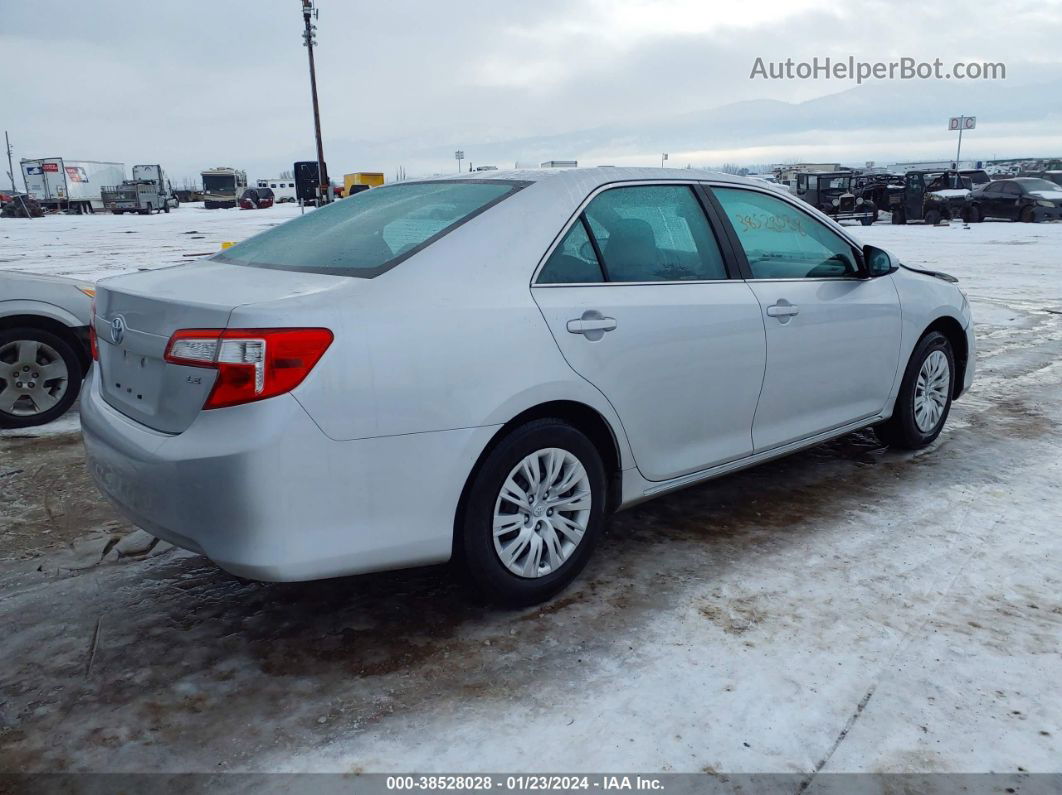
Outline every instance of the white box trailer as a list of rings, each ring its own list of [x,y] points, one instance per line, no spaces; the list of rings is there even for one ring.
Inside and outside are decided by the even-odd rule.
[[[65,209],[80,212],[92,212],[105,209],[100,192],[102,187],[120,184],[125,178],[125,167],[123,163],[66,159],[58,157],[35,159],[22,159],[20,163],[26,191],[44,207],[52,209]]]

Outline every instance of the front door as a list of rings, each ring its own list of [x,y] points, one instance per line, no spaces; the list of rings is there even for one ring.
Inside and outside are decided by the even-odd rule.
[[[719,247],[693,186],[672,184],[613,187],[597,195],[576,219],[540,270],[531,290],[568,365],[604,394],[618,414],[642,476],[658,482],[746,456],[752,453],[752,421],[764,374],[765,338],[759,305],[747,283],[729,276]]]
[[[746,257],[748,282],[761,307],[766,330],[767,350],[766,373],[753,425],[754,449],[760,452],[876,415],[884,408],[897,374],[900,342],[900,310],[898,296],[891,277],[864,278],[854,247],[843,237],[790,202],[758,190],[717,187],[712,189]]]

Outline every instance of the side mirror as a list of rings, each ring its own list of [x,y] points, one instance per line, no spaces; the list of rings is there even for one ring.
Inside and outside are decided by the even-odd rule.
[[[871,245],[866,245],[863,249],[863,256],[867,273],[870,278],[873,278],[889,274],[898,269],[898,263],[888,251]]]

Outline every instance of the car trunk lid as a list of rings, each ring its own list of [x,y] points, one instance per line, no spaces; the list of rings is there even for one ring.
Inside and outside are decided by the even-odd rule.
[[[201,411],[218,375],[214,369],[169,363],[165,359],[167,345],[174,332],[181,329],[226,329],[235,307],[292,299],[335,289],[352,281],[346,277],[253,268],[209,261],[183,266],[141,272],[104,280],[97,285],[95,325],[99,355],[100,382],[103,399],[124,415],[160,432],[174,434],[184,431]]]

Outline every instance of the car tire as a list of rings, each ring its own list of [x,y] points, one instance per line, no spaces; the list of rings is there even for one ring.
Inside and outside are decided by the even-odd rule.
[[[456,554],[472,584],[488,601],[512,607],[532,605],[547,600],[569,585],[587,563],[601,533],[606,516],[607,488],[605,468],[597,448],[582,432],[558,418],[544,418],[529,423],[510,432],[489,452],[471,478],[457,526]],[[569,481],[575,484],[558,495],[547,490],[548,484],[564,487]],[[573,510],[553,510],[549,505],[573,505]]]
[[[1024,207],[1020,213],[1020,221],[1026,223],[1036,223],[1037,221],[1035,211],[1033,207]]]
[[[906,219],[905,214],[903,210],[897,209],[899,210],[894,210],[891,214],[891,220],[892,224],[898,225],[902,225],[906,223]]]
[[[979,223],[983,221],[983,218],[980,209],[976,206],[969,207],[968,216],[968,223]]]
[[[924,216],[924,223],[927,225],[935,226],[940,223],[942,217],[940,212],[936,210],[928,210]]]
[[[925,334],[916,346],[906,368],[891,418],[874,428],[878,438],[888,446],[912,450],[922,448],[932,443],[940,433],[950,412],[956,371],[952,346],[944,335],[936,331]]]
[[[70,341],[44,330],[28,326],[0,331],[0,428],[24,428],[48,423],[65,413],[78,397],[85,371],[82,362]],[[65,373],[63,384],[59,384],[59,377],[45,381],[41,386],[50,387],[28,396],[18,384],[33,383],[36,389],[36,381],[18,381],[22,374],[16,375],[16,367],[30,378],[41,371],[23,368],[35,366],[49,366],[59,361],[65,366],[56,370]],[[19,343],[29,343],[35,346],[34,362],[22,361],[18,358],[22,352]],[[24,413],[31,410],[35,399],[47,399],[48,403],[32,413]]]

